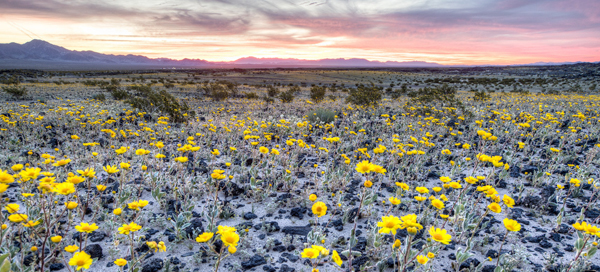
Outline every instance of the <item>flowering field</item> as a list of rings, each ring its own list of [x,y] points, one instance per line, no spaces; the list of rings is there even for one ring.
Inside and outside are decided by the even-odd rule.
[[[285,271],[600,271],[600,262],[595,255],[600,237],[599,181],[600,148],[598,116],[599,96],[586,94],[557,95],[517,92],[496,92],[477,100],[471,92],[459,91],[456,95],[463,108],[443,106],[443,101],[430,102],[403,94],[391,98],[385,93],[377,105],[363,106],[345,102],[349,92],[338,91],[315,102],[307,87],[300,88],[291,103],[235,97],[219,100],[197,94],[198,86],[176,82],[170,91],[193,111],[179,115],[181,123],[158,109],[144,112],[114,98],[91,99],[91,95],[106,92],[100,88],[73,83],[55,86],[41,82],[24,84],[34,99],[14,100],[2,93],[0,132],[0,190],[3,194],[0,243],[0,272],[11,271]],[[265,97],[270,89],[248,84],[247,89]],[[151,87],[157,90],[170,83],[161,82]]]

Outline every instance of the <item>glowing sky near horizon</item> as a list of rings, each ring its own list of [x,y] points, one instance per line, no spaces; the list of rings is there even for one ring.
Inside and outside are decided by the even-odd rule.
[[[178,59],[195,58],[217,61],[229,61],[248,56],[311,59],[334,58],[361,58],[384,61],[426,61],[444,64],[517,64],[537,62],[600,61],[600,0],[592,0],[336,0],[127,0],[86,1],[82,0],[0,0],[0,43],[23,43],[33,39],[41,39],[72,50],[88,50],[112,54],[138,54],[154,58],[163,57]]]

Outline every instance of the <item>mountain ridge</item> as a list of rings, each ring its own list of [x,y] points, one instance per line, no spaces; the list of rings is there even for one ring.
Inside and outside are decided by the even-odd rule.
[[[403,62],[393,61],[380,61],[357,58],[332,58],[313,60],[290,58],[261,58],[250,56],[227,62],[213,62],[201,59],[184,59],[178,60],[166,58],[150,58],[145,56],[132,54],[122,55],[105,54],[87,50],[83,51],[70,50],[43,40],[35,39],[23,44],[13,43],[0,44],[0,66],[7,67],[15,66],[20,68],[38,65],[42,63],[49,65],[53,64],[65,66],[74,65],[99,65],[116,68],[128,66],[138,66],[142,68],[146,66],[154,68],[200,68],[223,67],[245,67],[256,66],[266,68],[284,67],[288,68],[295,67],[299,68],[308,67],[344,67],[348,68],[355,67],[391,68],[395,67],[426,68],[461,67],[474,67],[470,65],[443,65],[438,63],[421,61],[407,61]],[[565,62],[561,63],[543,62],[528,64],[517,64],[508,66],[523,66],[576,64],[581,62]],[[476,65],[480,66],[507,66],[505,65]]]

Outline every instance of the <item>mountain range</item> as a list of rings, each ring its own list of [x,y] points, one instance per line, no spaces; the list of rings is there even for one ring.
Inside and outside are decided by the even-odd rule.
[[[390,67],[448,67],[442,64],[420,61],[412,61],[404,62],[390,61],[382,62],[356,58],[346,59],[342,58],[334,59],[306,60],[290,58],[265,58],[247,57],[228,62],[212,62],[200,59],[187,59],[177,60],[166,58],[150,58],[139,55],[120,55],[104,54],[91,51],[80,51],[70,50],[50,43],[46,41],[35,39],[23,44],[14,43],[0,44],[0,68],[17,68],[22,69],[26,68],[39,69],[127,69],[134,68],[138,69],[149,68],[254,68],[331,67],[377,67],[381,68]],[[538,63],[533,65],[559,65],[568,63]]]

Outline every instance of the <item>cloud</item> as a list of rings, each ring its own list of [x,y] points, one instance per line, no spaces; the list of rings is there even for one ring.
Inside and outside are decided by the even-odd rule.
[[[482,57],[486,54],[495,61],[499,55],[512,59],[546,55],[553,58],[581,57],[584,53],[593,55],[600,47],[600,1],[592,0],[418,0],[408,1],[386,0],[199,0],[192,1],[136,0],[123,1],[109,0],[101,2],[78,0],[0,0],[5,20],[21,20],[19,24],[42,36],[49,36],[70,41],[78,40],[82,43],[94,40],[106,45],[115,40],[132,48],[137,44],[139,48],[154,48],[151,54],[170,53],[187,48],[209,52],[222,52],[226,47],[228,52],[259,53],[267,49],[279,52],[291,52],[304,55],[315,48],[336,55],[357,52],[370,56],[399,56],[407,54],[445,59],[454,53],[454,58]],[[20,34],[13,29],[9,36],[7,30],[0,30],[0,41]]]

